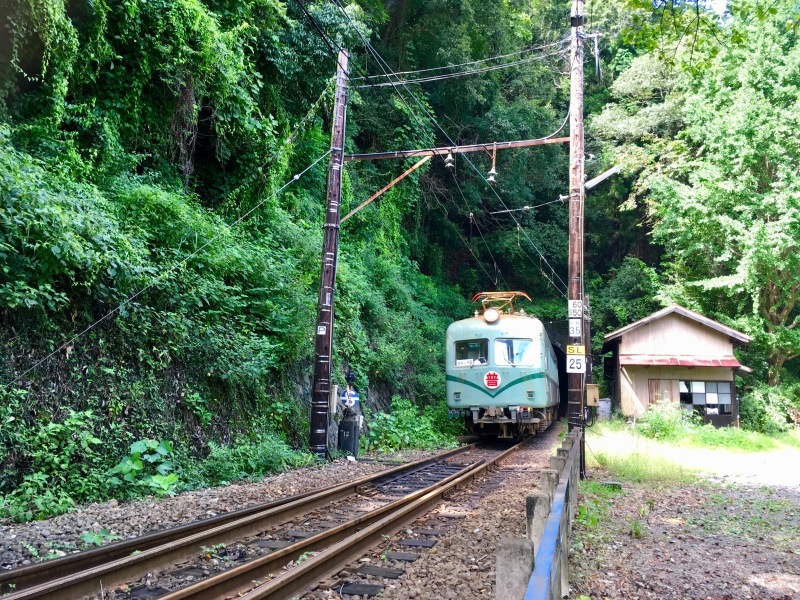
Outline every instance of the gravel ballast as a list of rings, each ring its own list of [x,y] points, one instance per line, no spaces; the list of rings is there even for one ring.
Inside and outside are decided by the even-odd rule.
[[[19,524],[7,521],[0,524],[0,569],[6,570],[89,548],[81,538],[84,533],[107,531],[106,542],[134,537],[221,514],[314,489],[353,480],[389,468],[388,462],[410,461],[429,456],[431,452],[414,451],[403,454],[378,457],[381,461],[369,460],[355,462],[342,459],[323,465],[309,466],[266,478],[257,482],[249,482],[185,492],[174,497],[150,498],[121,502],[114,500],[86,505],[73,512],[42,521]]]
[[[537,488],[540,469],[549,468],[549,458],[564,426],[557,423],[546,432],[533,439],[528,447],[512,455],[501,464],[499,469],[476,481],[473,485],[458,492],[432,512],[411,524],[381,547],[374,550],[320,588],[305,597],[316,600],[341,598],[341,586],[349,582],[357,582],[382,585],[381,598],[396,600],[460,600],[474,598],[493,598],[495,594],[495,553],[498,542],[503,536],[525,537],[525,498]],[[354,576],[359,564],[403,570],[403,574],[394,580]],[[434,548],[408,548],[399,545],[400,540],[417,537],[435,540]],[[413,562],[391,559],[394,552],[417,552],[421,557]],[[430,536],[419,535],[420,530],[444,529],[440,535]]]

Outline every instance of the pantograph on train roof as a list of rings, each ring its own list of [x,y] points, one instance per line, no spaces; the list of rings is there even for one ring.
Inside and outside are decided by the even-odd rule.
[[[491,307],[496,309],[501,312],[509,306],[513,311],[513,304],[516,299],[520,297],[530,301],[532,300],[525,292],[517,291],[498,291],[496,292],[480,292],[475,294],[472,298],[472,302],[481,301],[484,309]]]

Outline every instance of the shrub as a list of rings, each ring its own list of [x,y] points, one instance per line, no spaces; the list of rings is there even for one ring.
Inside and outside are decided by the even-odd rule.
[[[790,416],[790,411],[793,406],[793,397],[796,397],[796,390],[791,386],[770,386],[763,384],[755,387],[740,398],[740,415],[742,427],[750,430],[772,435],[783,432],[788,431],[791,425]]]
[[[463,417],[453,418],[450,417],[447,405],[443,400],[432,405],[428,405],[423,408],[423,416],[431,421],[436,431],[447,436],[455,437],[468,434]]]
[[[675,439],[691,431],[694,424],[693,417],[685,414],[678,404],[673,402],[664,402],[655,405],[651,405],[641,418],[640,422],[643,426],[640,431],[644,436],[656,439]]]
[[[72,509],[77,502],[95,498],[103,493],[107,465],[102,454],[103,444],[94,434],[101,421],[91,410],[77,411],[68,408],[60,414],[44,413],[35,418],[28,409],[28,390],[11,390],[0,394],[0,495],[0,514],[19,520],[41,519],[60,514]]]
[[[210,453],[200,466],[200,475],[204,483],[211,485],[229,482],[245,478],[259,478],[272,473],[282,472],[288,469],[307,465],[315,459],[312,454],[294,450],[274,434],[261,432],[248,437],[237,438],[234,443],[228,446],[210,442]]]
[[[405,448],[417,448],[426,449],[445,445],[454,441],[451,437],[437,430],[434,424],[435,410],[423,410],[422,415],[414,404],[409,400],[394,396],[391,403],[392,413],[378,413],[369,424],[369,433],[363,438],[366,449],[373,449],[383,452],[394,451]]]
[[[180,482],[177,474],[173,472],[174,465],[170,457],[172,453],[172,444],[168,441],[158,441],[151,439],[137,441],[130,446],[130,455],[122,459],[120,463],[109,471],[108,484],[114,487],[121,487],[123,495],[136,495],[136,487],[155,493],[160,496],[174,494]]]

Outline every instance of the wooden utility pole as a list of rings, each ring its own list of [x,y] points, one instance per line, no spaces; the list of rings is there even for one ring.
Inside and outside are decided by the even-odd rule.
[[[569,225],[568,294],[570,323],[567,361],[568,365],[568,430],[584,429],[584,388],[587,365],[585,347],[591,341],[585,339],[583,292],[584,174],[583,83],[583,36],[584,0],[572,0],[571,21],[570,84],[570,104]],[[585,475],[585,447],[581,440],[581,476]]]
[[[328,432],[334,314],[334,295],[339,237],[341,192],[346,114],[348,53],[340,49],[338,60],[331,143],[331,154],[327,187],[327,206],[325,222],[317,325],[315,331],[315,357],[312,389],[310,447],[320,458],[328,455]]]

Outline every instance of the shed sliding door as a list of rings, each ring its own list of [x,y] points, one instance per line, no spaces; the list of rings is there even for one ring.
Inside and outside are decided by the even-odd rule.
[[[678,380],[658,379],[648,379],[648,400],[650,405],[666,402],[678,401]]]

